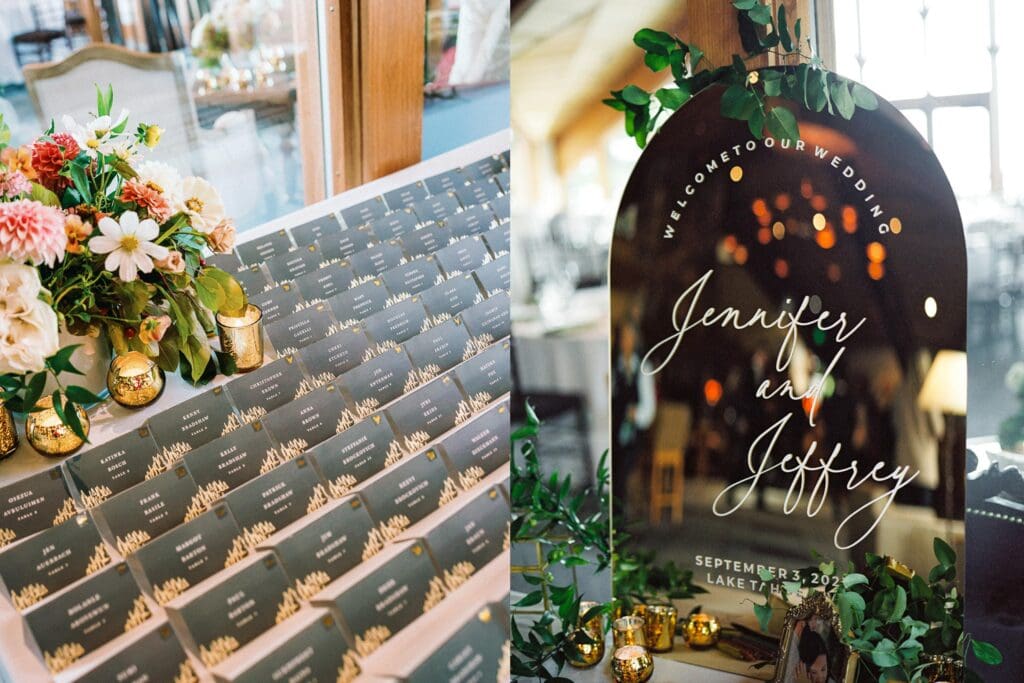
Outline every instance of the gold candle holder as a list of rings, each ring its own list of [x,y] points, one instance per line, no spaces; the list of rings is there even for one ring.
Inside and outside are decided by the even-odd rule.
[[[632,606],[631,615],[646,619],[646,615],[648,607],[645,603],[637,602]]]
[[[26,437],[32,447],[40,453],[49,456],[67,456],[79,449],[84,442],[72,429],[63,423],[54,409],[51,396],[42,397],[35,405],[37,410],[29,413],[26,419]],[[74,408],[86,435],[90,432],[90,425],[87,413],[80,405],[75,404]]]
[[[587,612],[601,604],[593,601],[581,601],[579,608],[579,617],[577,627],[584,629],[595,637],[600,637],[604,634],[603,621],[603,614],[599,613],[584,623],[583,618]]]
[[[230,355],[234,360],[238,371],[247,372],[261,367],[264,360],[262,321],[262,312],[256,305],[248,304],[240,315],[229,315],[219,312],[216,317],[218,332],[222,351]]]
[[[12,412],[0,401],[0,461],[9,457],[17,450],[19,443],[17,431]]]
[[[649,605],[645,613],[645,635],[648,648],[654,652],[667,652],[673,649],[678,610],[674,606],[668,605]]]
[[[588,668],[596,665],[603,659],[605,647],[603,635],[591,633],[587,627],[577,629],[569,636],[572,644],[572,651],[568,659],[569,664],[576,668]]]
[[[644,683],[649,680],[653,672],[653,659],[644,646],[628,645],[617,649],[613,654],[612,663],[612,670],[614,678],[617,683]]]
[[[704,649],[712,647],[718,642],[721,628],[718,619],[712,615],[701,613],[689,615],[683,631],[685,644],[694,649]]]
[[[628,645],[637,645],[642,647],[646,647],[645,628],[645,622],[643,618],[634,616],[625,616],[615,620],[613,623],[613,640],[615,648],[618,649]]]
[[[107,386],[112,398],[120,405],[130,408],[139,408],[150,404],[160,396],[165,386],[165,378],[163,370],[150,358],[144,354],[136,351],[131,351],[113,358],[107,374]]]

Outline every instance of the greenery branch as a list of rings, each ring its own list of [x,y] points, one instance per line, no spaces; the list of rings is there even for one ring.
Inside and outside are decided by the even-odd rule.
[[[709,62],[700,48],[666,32],[645,28],[634,34],[634,43],[645,52],[644,63],[653,72],[671,71],[672,82],[651,92],[633,84],[613,92],[603,103],[624,113],[625,131],[643,149],[665,113],[677,110],[698,92],[714,84],[727,86],[721,100],[721,113],[724,117],[747,122],[751,135],[760,140],[767,134],[781,141],[794,141],[800,137],[796,116],[780,103],[779,99],[788,100],[815,112],[826,111],[850,120],[857,109],[874,110],[879,105],[876,96],[863,86],[827,70],[814,52],[811,40],[802,36],[802,19],[796,19],[791,28],[784,5],[780,5],[776,14],[758,0],[734,0],[732,4],[738,12],[738,28],[746,55],[733,54],[730,65],[716,67]],[[746,62],[767,54],[775,55],[786,67],[749,69]]]

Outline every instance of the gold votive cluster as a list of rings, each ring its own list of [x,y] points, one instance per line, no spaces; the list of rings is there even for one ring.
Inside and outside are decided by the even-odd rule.
[[[218,312],[216,319],[221,350],[231,356],[235,363],[238,371],[245,372],[253,370],[262,366],[264,359],[262,311],[254,304],[247,304],[245,310],[235,316]]]

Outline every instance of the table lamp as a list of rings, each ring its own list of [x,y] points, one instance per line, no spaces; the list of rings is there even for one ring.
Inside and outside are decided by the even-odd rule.
[[[945,421],[945,428],[940,445],[941,468],[940,497],[938,501],[942,507],[938,511],[941,517],[956,517],[960,506],[955,499],[957,471],[961,487],[965,463],[963,449],[955,448],[958,431],[957,419],[966,415],[967,401],[967,357],[965,351],[949,350],[940,350],[933,360],[917,398],[918,407],[924,410],[934,410],[942,413]]]

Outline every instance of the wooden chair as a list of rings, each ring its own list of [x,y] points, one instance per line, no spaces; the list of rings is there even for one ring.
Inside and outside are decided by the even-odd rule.
[[[665,402],[658,405],[658,413],[654,432],[650,489],[650,503],[649,520],[652,525],[657,525],[667,522],[677,525],[683,522],[684,494],[684,457],[691,430],[692,415],[690,407],[686,404]]]
[[[62,0],[40,0],[31,6],[33,29],[13,35],[11,39],[16,60],[19,66],[23,66],[26,56],[32,56],[36,62],[47,62],[52,58],[53,44],[61,40],[67,41],[68,50],[71,48],[71,36],[68,25],[69,18],[67,9]]]
[[[35,109],[45,127],[53,119],[58,131],[63,129],[61,118],[66,113],[81,122],[90,120],[95,109],[96,98],[95,85],[113,84],[115,92],[113,116],[117,116],[122,107],[129,110],[132,125],[142,122],[159,125],[164,131],[161,141],[146,157],[172,164],[184,174],[203,174],[199,151],[199,123],[184,67],[183,56],[179,53],[150,54],[133,51],[116,45],[103,44],[86,46],[57,63],[28,65],[24,69],[25,81]]]

